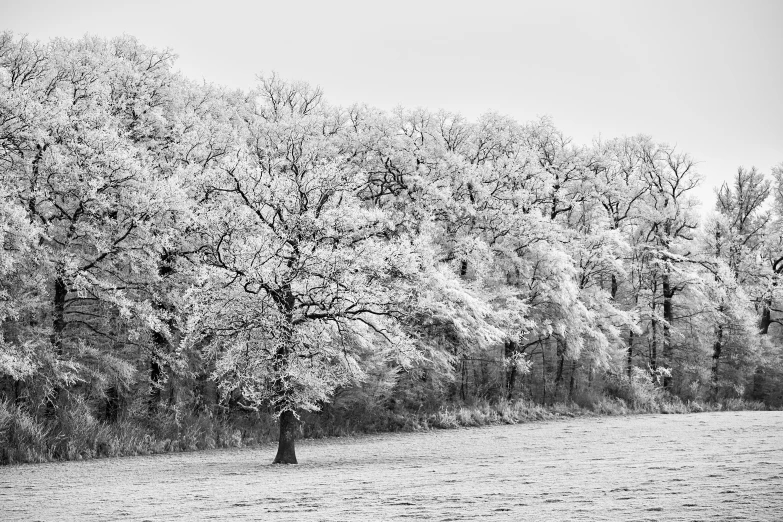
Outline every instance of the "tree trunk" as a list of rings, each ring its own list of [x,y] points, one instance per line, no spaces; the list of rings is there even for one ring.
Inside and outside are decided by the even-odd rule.
[[[63,341],[63,334],[66,326],[65,315],[65,302],[67,295],[67,286],[62,276],[58,275],[54,282],[53,314],[52,333],[50,337],[50,342],[54,352],[55,358],[59,358],[64,354]],[[46,405],[46,415],[51,417],[55,415],[55,411],[61,395],[61,390],[56,385],[52,390],[51,396],[47,398]]]
[[[632,376],[633,360],[633,350],[634,334],[633,329],[629,329],[629,336],[627,352],[627,373],[630,380]]]
[[[148,398],[148,410],[151,415],[157,413],[162,396],[162,383],[163,369],[160,363],[162,355],[170,352],[170,347],[169,342],[162,332],[152,330],[152,336],[153,346],[150,361],[150,382]],[[171,265],[172,257],[171,253],[167,252],[161,255],[158,266],[158,274],[161,278],[165,278],[172,274],[174,270]],[[167,307],[164,301],[155,300],[153,303],[154,308],[159,311],[165,311]],[[168,320],[168,325],[171,330],[172,323]],[[171,405],[171,395],[169,402]]]
[[[294,351],[293,340],[294,333],[293,314],[295,300],[289,285],[284,285],[275,299],[282,314],[285,319],[281,326],[280,335],[273,363],[273,367],[275,378],[273,382],[274,406],[279,417],[280,426],[278,451],[273,463],[278,464],[296,464],[295,446],[296,418],[292,409],[297,405],[290,402],[289,378],[288,374],[289,358]]]
[[[148,411],[150,415],[154,415],[158,411],[158,407],[161,399],[161,386],[162,368],[159,361],[159,351],[161,347],[165,345],[165,338],[158,332],[153,332],[153,340],[154,346],[150,359],[149,376]]]
[[[558,193],[560,189],[559,180],[559,176],[555,173],[555,183],[553,184],[552,195],[552,204],[550,214],[550,220],[554,220],[557,216],[558,212],[557,207],[559,202]]]
[[[765,401],[766,397],[765,388],[765,376],[764,371],[762,367],[758,367],[755,372],[753,380],[753,385],[751,393],[751,400],[758,401]]]
[[[573,395],[575,387],[575,380],[576,364],[576,360],[572,360],[571,370],[569,388],[568,400],[570,403],[573,399]]]
[[[759,330],[761,335],[767,335],[771,324],[771,299],[767,298],[762,303],[762,313],[761,317],[759,321]]]
[[[723,332],[723,325],[719,323],[717,330],[717,335],[713,347],[713,353],[712,357],[713,361],[712,366],[712,390],[713,400],[717,400],[718,388],[719,366],[720,358],[722,350]]]
[[[66,325],[65,318],[65,301],[67,294],[67,287],[62,277],[58,276],[55,280],[54,285],[55,290],[53,303],[54,314],[53,323],[53,329],[51,337],[51,343],[57,356],[63,355],[63,334]]]
[[[557,355],[558,359],[557,366],[557,371],[555,379],[555,396],[553,400],[556,401],[560,399],[560,391],[562,383],[563,378],[564,362],[564,357],[565,351],[563,347],[562,342],[558,340],[557,343]]]
[[[542,387],[543,391],[542,398],[542,405],[546,405],[546,388],[547,384],[546,375],[546,364],[545,351],[545,347],[542,342],[541,346],[542,360]]]
[[[296,417],[292,411],[286,410],[281,413],[279,417],[280,430],[279,434],[278,449],[276,456],[273,462],[275,464],[297,464],[297,460],[295,452],[295,435],[297,424]]]
[[[463,355],[461,363],[461,384],[460,389],[461,399],[465,402],[467,395],[466,387],[467,388],[468,375],[467,358]]]
[[[658,365],[657,352],[657,320],[652,318],[651,323],[651,349],[650,364],[653,371],[657,370]]]
[[[105,407],[105,420],[108,422],[113,423],[117,421],[119,417],[120,405],[120,394],[117,386],[111,386],[106,390]]]
[[[662,276],[662,290],[664,299],[663,304],[663,317],[664,321],[663,328],[663,357],[664,363],[670,370],[673,366],[672,355],[671,332],[671,325],[673,320],[672,309],[672,299],[674,292],[671,287],[668,272]],[[672,383],[672,376],[665,376],[663,383],[665,389],[671,389]]]
[[[466,260],[462,260],[460,264],[460,276],[464,278],[467,274],[468,268],[468,261]]]
[[[175,375],[170,371],[168,379],[169,389],[168,399],[168,403],[169,409],[173,408],[177,403],[177,389],[175,381]]]
[[[516,364],[512,363],[507,369],[506,374],[507,396],[508,400],[512,400],[514,391],[517,371]],[[508,339],[505,344],[505,354],[506,359],[512,358],[516,351],[516,342]]]

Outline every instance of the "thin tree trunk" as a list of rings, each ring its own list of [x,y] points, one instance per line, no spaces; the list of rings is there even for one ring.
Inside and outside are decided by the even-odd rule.
[[[23,402],[23,391],[22,387],[24,382],[18,380],[14,382],[14,403],[17,405],[21,405]]]
[[[546,405],[546,388],[547,384],[546,377],[546,365],[545,352],[545,348],[543,344],[541,344],[542,362],[542,387],[543,391],[542,398],[542,405]]]
[[[66,325],[65,318],[65,301],[67,294],[67,287],[63,278],[59,276],[55,279],[54,286],[54,291],[53,308],[54,312],[53,321],[53,330],[51,336],[51,343],[57,356],[63,355],[63,334]]]
[[[506,374],[507,396],[508,400],[512,400],[514,391],[517,371],[516,364],[512,363],[508,368]],[[510,359],[516,352],[516,342],[508,339],[505,344],[505,354],[506,359]]]
[[[627,352],[627,373],[630,380],[632,376],[633,360],[633,352],[634,332],[632,328],[629,328],[629,336]]]
[[[657,370],[658,365],[657,352],[657,320],[652,318],[651,323],[651,328],[652,332],[651,341],[651,368],[653,371]]]
[[[718,323],[716,326],[716,337],[713,346],[711,377],[711,392],[713,400],[717,400],[718,392],[718,384],[719,364],[722,348],[724,328],[721,317],[724,311],[724,305],[722,301],[717,310],[718,314]],[[721,234],[719,228],[716,232],[716,257],[720,257]],[[734,244],[730,250],[730,265],[734,265],[735,271],[735,281],[739,281],[739,275],[734,262]],[[720,282],[717,273],[715,279],[716,283]]]
[[[673,320],[672,309],[672,299],[674,292],[671,288],[670,281],[668,272],[662,276],[662,290],[664,299],[663,304],[663,357],[664,363],[670,370],[673,366],[672,355],[673,348],[671,342],[671,325]],[[664,376],[663,384],[665,389],[671,389],[672,385],[672,376]]]
[[[713,399],[717,400],[718,388],[719,364],[722,350],[723,332],[723,325],[719,323],[717,330],[717,335],[713,346],[712,365],[712,391]]]
[[[564,355],[565,351],[560,341],[558,341],[557,352],[558,361],[558,365],[556,377],[555,382],[558,386],[561,382],[563,377],[564,361]]]
[[[158,411],[158,407],[161,399],[161,388],[162,368],[159,359],[159,355],[165,349],[166,343],[165,337],[158,332],[153,332],[153,349],[150,357],[149,376],[148,409],[149,414],[153,415]]]
[[[562,342],[558,340],[557,343],[557,355],[558,359],[557,366],[557,371],[555,379],[555,394],[554,401],[560,400],[560,391],[562,383],[563,377],[565,351],[563,347]]]
[[[176,405],[177,401],[177,389],[175,381],[175,376],[170,372],[168,380],[169,386],[168,405],[170,409]]]
[[[461,363],[461,385],[460,389],[461,399],[465,402],[467,394],[466,390],[468,377],[467,358],[463,355]]]
[[[772,304],[770,298],[763,300],[762,307],[763,305],[761,317],[759,321],[759,330],[761,335],[767,335],[771,324],[771,308]]]
[[[452,345],[453,365],[453,373],[455,377],[459,374],[461,377],[461,367],[462,361],[459,355],[459,347],[456,343]],[[461,389],[461,384],[458,386],[456,378],[449,384],[448,395],[449,400],[456,400],[457,396]],[[441,333],[441,344],[446,345],[445,333]]]
[[[59,359],[64,354],[63,334],[66,327],[65,314],[65,302],[67,295],[67,286],[61,275],[58,275],[54,282],[53,312],[52,333],[50,337],[50,342],[54,352],[55,357]],[[53,388],[52,395],[46,400],[46,414],[49,416],[54,416],[56,407],[60,399],[61,391],[58,386]]]
[[[576,364],[576,360],[572,360],[571,371],[569,387],[568,401],[571,402],[573,398],[573,395],[575,387],[575,380]]]

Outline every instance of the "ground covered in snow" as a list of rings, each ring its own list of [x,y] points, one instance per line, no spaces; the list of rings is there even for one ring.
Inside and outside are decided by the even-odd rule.
[[[271,466],[275,448],[225,450],[0,468],[0,520],[362,520],[472,520],[480,518],[526,520],[783,520],[783,412],[726,412],[687,415],[581,418],[516,425],[298,442],[299,466]]]

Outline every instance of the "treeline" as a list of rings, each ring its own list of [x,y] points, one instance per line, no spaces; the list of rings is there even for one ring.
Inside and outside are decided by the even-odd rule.
[[[174,72],[174,54],[145,47],[132,38],[33,41],[6,33],[0,36],[0,432],[4,462],[118,453],[119,425],[138,443],[167,436],[166,449],[187,431],[194,446],[237,442],[235,426],[268,417],[278,418],[280,444],[276,462],[295,462],[293,439],[306,423],[324,423],[361,414],[375,423],[413,412],[437,412],[457,403],[572,402],[588,408],[611,401],[634,408],[659,400],[692,405],[744,400],[783,405],[779,274],[783,268],[783,166],[770,175],[742,167],[711,203],[694,200],[700,178],[689,154],[645,136],[600,140],[587,147],[573,144],[546,118],[524,123],[490,112],[472,123],[453,113],[398,109],[390,113],[362,105],[331,107],[318,88],[268,75],[249,93],[191,81]]]

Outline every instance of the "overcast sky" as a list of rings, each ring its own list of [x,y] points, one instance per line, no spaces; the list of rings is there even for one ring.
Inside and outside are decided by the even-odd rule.
[[[783,0],[739,1],[467,1],[262,1],[224,0],[220,1],[0,0],[0,28],[28,34],[33,38],[133,35],[151,47],[171,47],[179,56],[178,67],[188,76],[236,87],[250,87],[258,73],[275,71],[286,78],[305,80],[323,87],[330,102],[337,104],[363,102],[389,110],[395,106],[441,108],[458,111],[472,118],[490,109],[525,121],[545,114],[578,143],[589,143],[599,135],[606,138],[643,133],[676,145],[697,159],[706,184],[700,193],[707,207],[712,208],[712,188],[732,176],[738,166],[756,166],[766,173],[783,160]]]

